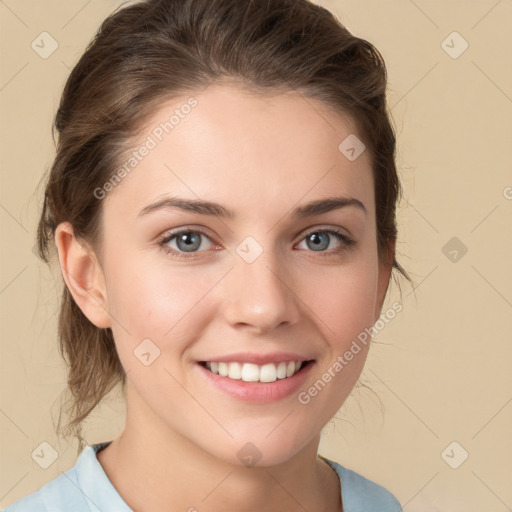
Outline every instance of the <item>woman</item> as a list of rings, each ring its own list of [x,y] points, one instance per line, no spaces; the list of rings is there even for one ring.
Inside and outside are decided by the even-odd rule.
[[[12,505],[7,511],[53,510],[215,511],[219,510],[398,511],[401,507],[390,491],[317,453],[322,428],[340,408],[359,378],[370,346],[366,334],[380,316],[393,268],[408,277],[395,258],[395,209],[400,189],[395,166],[395,138],[386,109],[386,70],[381,56],[371,44],[350,34],[328,11],[305,0],[148,0],[122,8],[107,19],[68,78],[54,124],[58,134],[57,154],[48,180],[38,235],[40,255],[47,259],[54,243],[65,282],[59,324],[60,347],[69,367],[68,385],[74,399],[68,429],[82,442],[81,423],[107,393],[120,381],[126,396],[127,414],[124,432],[114,440],[85,447],[74,468]]]

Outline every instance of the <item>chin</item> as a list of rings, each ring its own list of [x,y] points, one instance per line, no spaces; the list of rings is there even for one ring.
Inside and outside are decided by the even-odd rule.
[[[287,462],[299,453],[315,436],[308,438],[304,437],[304,432],[291,434],[284,427],[280,433],[276,431],[268,435],[267,430],[256,432],[248,428],[246,435],[216,443],[212,446],[204,446],[205,450],[215,457],[231,465],[250,467],[273,467]],[[316,455],[316,446],[314,451]]]

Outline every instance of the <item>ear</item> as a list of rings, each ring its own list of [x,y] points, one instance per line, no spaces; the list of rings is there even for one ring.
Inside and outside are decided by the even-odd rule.
[[[389,244],[388,256],[383,259],[387,261],[379,262],[379,268],[377,288],[377,298],[374,322],[378,320],[381,314],[384,300],[389,286],[395,253],[395,247],[396,239],[393,239]]]
[[[68,222],[63,222],[57,226],[54,237],[58,253],[62,275],[68,289],[76,303],[87,318],[95,325],[100,328],[106,328],[111,326],[111,320],[108,311],[108,305],[103,271],[95,254],[84,242],[75,237],[72,225]]]

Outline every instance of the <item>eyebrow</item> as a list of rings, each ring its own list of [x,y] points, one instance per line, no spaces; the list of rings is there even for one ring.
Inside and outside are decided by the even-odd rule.
[[[174,208],[202,215],[212,216],[216,216],[221,218],[232,219],[236,217],[236,213],[215,202],[180,198],[174,197],[167,197],[151,204],[142,209],[139,214],[139,217],[161,209]],[[312,201],[296,208],[291,211],[291,217],[304,218],[329,212],[338,209],[348,207],[355,207],[367,215],[367,209],[361,201],[354,197],[331,197]]]

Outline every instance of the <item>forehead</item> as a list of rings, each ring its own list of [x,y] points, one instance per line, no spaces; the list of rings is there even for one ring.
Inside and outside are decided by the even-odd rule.
[[[296,91],[281,92],[274,94],[256,94],[235,85],[210,85],[205,90],[183,95],[162,103],[152,116],[145,121],[143,129],[131,143],[123,164],[128,171],[122,181],[107,197],[108,201],[128,203],[135,208],[166,194],[214,200],[235,210],[257,205],[267,211],[300,202],[330,195],[350,195],[364,202],[369,212],[373,211],[373,181],[369,154],[365,150],[355,159],[347,158],[347,147],[356,144],[355,150],[359,152],[363,146],[352,119],[337,112],[331,107]]]

